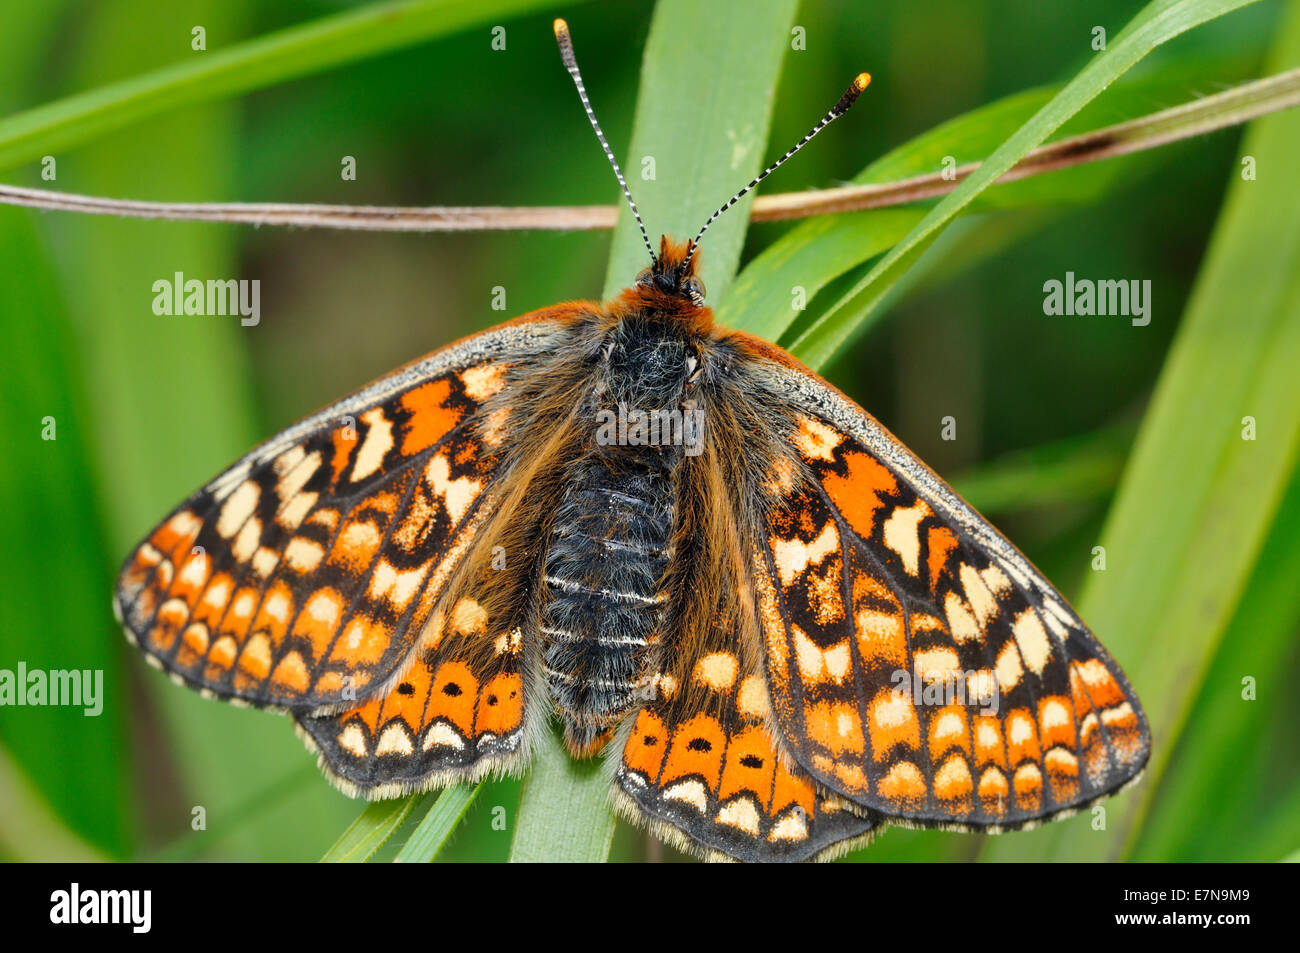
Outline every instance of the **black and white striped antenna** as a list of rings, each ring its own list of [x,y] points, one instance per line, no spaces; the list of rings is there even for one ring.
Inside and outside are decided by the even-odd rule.
[[[789,159],[828,125],[848,111],[858,97],[868,86],[871,78],[868,73],[863,72],[856,77],[842,96],[826,115],[804,136],[780,158],[770,165],[709,217],[693,240],[684,262],[684,266],[690,263],[698,247],[700,239],[713,222],[734,205],[746,194]]]
[[[637,207],[630,193],[626,181],[598,122],[591,105],[577,64],[567,23],[562,19],[557,18],[554,22],[554,31],[564,64],[571,76],[579,94],[588,118],[610,163],[638,225],[645,244],[653,262],[658,259],[651,244]]]

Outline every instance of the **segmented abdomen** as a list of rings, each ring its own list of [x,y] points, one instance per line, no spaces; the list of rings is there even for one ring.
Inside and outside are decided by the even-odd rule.
[[[613,446],[601,449],[580,463],[557,511],[545,565],[546,604],[543,610],[541,634],[545,677],[552,697],[565,720],[570,745],[577,749],[588,749],[617,717],[633,707],[648,648],[655,636],[662,599],[660,585],[668,560],[673,514],[671,468],[674,455],[670,448]]]

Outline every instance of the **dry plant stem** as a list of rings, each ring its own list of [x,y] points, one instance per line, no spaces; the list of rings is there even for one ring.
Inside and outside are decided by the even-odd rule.
[[[357,230],[435,232],[509,230],[607,230],[615,227],[617,206],[489,207],[404,207],[317,205],[270,203],[171,203],[101,198],[0,184],[0,204],[124,217]],[[1144,150],[1247,122],[1263,115],[1300,105],[1300,72],[1298,68],[1140,118],[1037,147],[998,181],[1008,182]],[[980,166],[972,162],[948,174],[934,173],[892,182],[758,197],[752,205],[751,221],[772,221],[900,205],[945,195]]]

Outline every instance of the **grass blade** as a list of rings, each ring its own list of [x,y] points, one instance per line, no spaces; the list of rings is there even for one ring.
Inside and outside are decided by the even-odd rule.
[[[395,858],[395,862],[427,863],[434,860],[481,790],[482,785],[457,784],[444,789],[439,795]]]
[[[1294,790],[1300,786],[1300,763],[1294,753],[1294,720],[1278,716],[1289,709],[1276,703],[1290,696],[1297,649],[1295,638],[1300,619],[1300,501],[1300,474],[1295,474],[1235,617],[1224,637],[1188,720],[1133,850],[1133,859],[1145,861],[1172,859],[1187,861],[1272,861],[1280,848],[1300,848],[1300,815]],[[1290,839],[1277,840],[1264,822],[1248,832],[1222,818],[1261,818],[1260,806],[1271,800],[1280,812],[1289,814]],[[1250,678],[1253,694],[1247,695],[1245,679]],[[1290,787],[1279,784],[1289,772]]]
[[[0,169],[10,168],[46,154],[57,154],[129,124],[181,107],[227,98],[482,24],[553,5],[555,0],[405,0],[399,2],[372,4],[196,56],[159,69],[49,103],[0,121]]]
[[[422,807],[433,802],[435,795],[426,794],[396,799],[371,802],[321,859],[324,863],[361,863],[371,858],[402,825],[418,804]]]
[[[0,854],[6,861],[39,862],[71,862],[80,863],[101,862],[109,859],[66,827],[44,799],[39,789],[28,781],[4,748],[0,745]]]
[[[534,748],[522,791],[518,820],[509,861],[522,863],[597,862],[607,859],[612,841],[615,821],[609,805],[609,777],[599,758],[579,761],[571,757],[555,731],[548,731]]]

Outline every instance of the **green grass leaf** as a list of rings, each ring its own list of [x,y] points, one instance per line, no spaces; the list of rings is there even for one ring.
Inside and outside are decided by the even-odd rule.
[[[81,838],[113,857],[130,856],[138,833],[131,809],[136,793],[130,762],[121,755],[131,749],[121,640],[105,594],[110,570],[103,556],[102,513],[90,468],[96,436],[88,421],[82,358],[75,345],[75,331],[48,237],[30,213],[4,208],[0,213],[0,323],[11,359],[0,377],[0,439],[7,451],[7,465],[0,470],[0,572],[6,594],[0,601],[0,668],[13,670],[24,661],[30,670],[70,669],[103,673],[101,714],[89,718],[77,707],[0,706],[0,736],[13,769],[13,809],[0,807],[6,821],[0,840],[31,858],[77,855],[71,847]],[[11,107],[17,95],[38,85],[45,68],[39,53],[64,11],[60,3],[48,3],[6,11],[6,29],[17,44],[15,55],[0,56],[0,109]],[[18,772],[37,783],[48,804],[26,799]],[[43,439],[47,417],[54,422],[53,440]]]
[[[482,785],[478,784],[457,784],[442,790],[396,856],[395,862],[427,863],[435,859],[479,793]]]
[[[6,169],[48,154],[58,154],[117,129],[178,108],[227,98],[486,23],[556,5],[552,0],[405,0],[401,2],[371,4],[244,42],[222,46],[222,33],[210,28],[208,51],[192,53],[175,40],[189,36],[189,28],[169,35],[159,48],[182,48],[186,54],[181,61],[121,81],[101,86],[0,120],[0,169]]]
[[[1183,730],[1175,743],[1177,747],[1161,780],[1130,856],[1138,861],[1273,861],[1281,851],[1300,849],[1300,796],[1300,765],[1294,746],[1296,707],[1292,690],[1298,650],[1295,635],[1300,626],[1300,473],[1293,471],[1290,487],[1277,515],[1236,614],[1225,633]],[[1232,818],[1256,821],[1244,829]],[[1266,818],[1270,812],[1279,815],[1277,824]]]
[[[360,863],[369,860],[403,824],[417,806],[422,808],[433,803],[436,797],[435,793],[373,802],[369,804],[321,859],[324,863]]]
[[[984,190],[1154,48],[1200,24],[1244,6],[1256,0],[1153,0],[1105,49],[985,161],[980,168],[937,205],[903,240],[894,245],[879,263],[793,341],[791,351],[815,369],[827,363],[854,332],[863,318],[881,304],[894,286],[937,237],[940,231]]]
[[[1300,395],[1294,381],[1300,358],[1300,198],[1292,172],[1300,141],[1300,113],[1292,111],[1257,120],[1241,146],[1263,172],[1256,180],[1242,180],[1237,167],[1208,254],[1151,403],[1102,538],[1107,553],[1108,571],[1092,574],[1078,608],[1123,666],[1142,698],[1152,726],[1153,750],[1144,785],[1107,805],[1107,831],[1094,832],[1088,815],[990,846],[985,855],[1000,858],[1117,859],[1128,855],[1139,840],[1144,817],[1160,807],[1155,798],[1210,664],[1250,578],[1300,451]],[[1271,65],[1280,69],[1300,63],[1300,4],[1292,4]],[[1242,439],[1246,416],[1258,427],[1257,439]]]
[[[6,861],[37,862],[72,862],[81,863],[102,862],[109,859],[66,827],[42,796],[40,790],[27,779],[2,746],[0,746],[0,858]]]
[[[556,731],[546,731],[534,748],[523,784],[518,819],[510,855],[511,862],[598,862],[606,859],[612,843],[615,823],[610,807],[609,777],[599,757],[580,762],[571,757]]]

